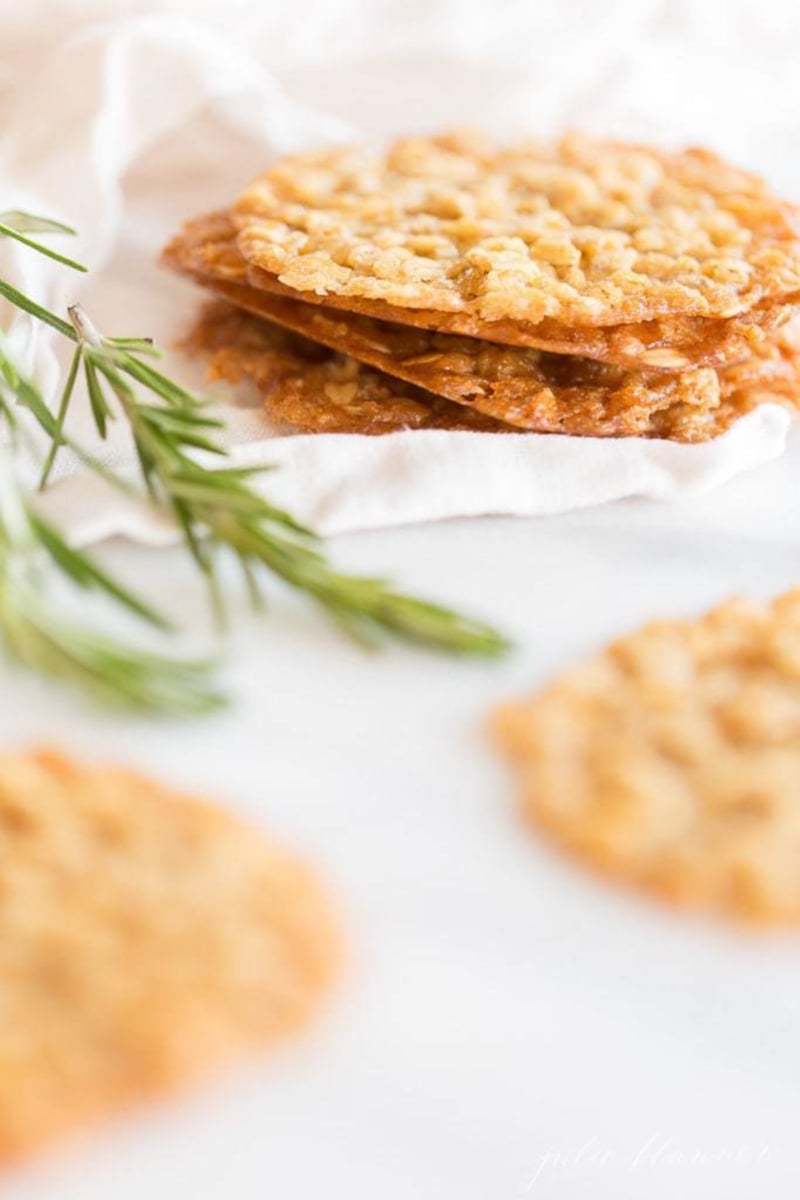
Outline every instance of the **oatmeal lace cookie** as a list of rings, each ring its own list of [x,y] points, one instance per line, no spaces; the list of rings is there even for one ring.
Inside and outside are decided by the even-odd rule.
[[[531,699],[502,708],[493,722],[497,737],[520,772],[522,812],[565,849],[611,877],[679,904],[739,919],[769,923],[800,922],[800,593],[797,589],[767,605],[731,600],[697,620],[659,621],[623,638],[584,664],[565,673]]]
[[[753,307],[748,313],[726,319],[671,317],[607,327],[570,327],[546,319],[536,324],[506,321],[485,322],[474,316],[404,308],[379,301],[368,301],[292,290],[264,270],[248,264],[238,248],[233,214],[221,210],[190,219],[163,250],[162,262],[180,273],[240,284],[248,283],[262,296],[261,303],[267,305],[270,296],[315,306],[335,316],[337,312],[361,314],[403,326],[438,332],[460,333],[494,344],[537,348],[560,355],[574,355],[613,364],[632,370],[669,373],[739,361],[757,349],[773,330],[789,319],[800,299],[800,294],[786,297],[781,303],[767,301]]]
[[[0,755],[0,1161],[13,1158],[144,1098],[176,1087],[252,1047],[266,1043],[305,1023],[317,1007],[339,960],[338,938],[329,903],[313,873],[278,846],[226,812],[118,769],[83,766],[50,752]]]
[[[219,301],[206,307],[184,343],[185,349],[208,357],[210,378],[236,384],[246,379],[254,385],[262,397],[267,415],[276,425],[300,432],[378,435],[413,429],[432,429],[500,433],[521,432],[478,411],[455,404],[384,374],[271,323],[259,320],[241,309]]]
[[[568,328],[624,325],[667,317],[732,318],[765,301],[777,302],[800,290],[800,225],[796,208],[771,193],[762,180],[701,149],[674,152],[571,135],[552,146],[531,142],[499,147],[476,134],[402,139],[381,155],[359,147],[340,147],[294,156],[278,163],[248,186],[235,206],[240,248],[246,259],[297,292],[387,304],[405,309],[469,315],[484,323],[556,321]]]

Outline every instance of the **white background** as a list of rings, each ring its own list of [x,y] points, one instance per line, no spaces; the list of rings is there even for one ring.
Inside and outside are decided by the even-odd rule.
[[[735,591],[765,596],[800,582],[799,440],[785,457],[707,496],[671,506],[639,501],[540,520],[480,520],[336,539],[335,553],[353,568],[389,571],[409,586],[490,616],[511,633],[519,649],[503,666],[467,666],[400,650],[366,658],[329,631],[303,604],[277,592],[270,618],[256,621],[237,602],[227,682],[237,702],[229,714],[186,726],[101,716],[75,699],[4,669],[0,681],[3,741],[52,741],[89,756],[118,758],[225,800],[280,832],[319,864],[339,898],[351,946],[350,967],[323,1020],[307,1036],[222,1086],[123,1122],[81,1147],[4,1181],[1,1191],[15,1200],[82,1200],[231,1196],[304,1200],[505,1200],[528,1194],[554,1200],[708,1200],[793,1195],[800,1181],[796,1128],[800,1046],[800,944],[795,936],[754,939],[653,909],[603,887],[554,857],[516,823],[511,781],[488,747],[484,726],[493,703],[533,686],[613,635],[657,615],[696,612]],[[537,133],[588,104],[598,129],[715,144],[800,195],[800,122],[796,100],[800,12],[794,4],[624,3],[406,4],[11,4],[5,0],[0,85],[11,92],[41,48],[90,16],[176,9],[200,17],[261,56],[297,99],[329,109],[375,134],[463,121],[504,128],[504,111],[524,109]],[[190,621],[202,625],[202,598],[181,554],[114,545],[108,561]]]

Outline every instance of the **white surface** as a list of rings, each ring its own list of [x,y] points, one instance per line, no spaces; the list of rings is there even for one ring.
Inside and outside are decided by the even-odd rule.
[[[353,567],[391,569],[405,583],[492,615],[515,636],[520,650],[503,666],[467,666],[400,650],[365,658],[283,596],[263,623],[239,613],[228,681],[239,701],[230,714],[184,727],[102,718],[31,680],[2,676],[3,740],[49,739],[89,755],[122,759],[223,798],[279,831],[316,860],[336,887],[350,934],[352,966],[320,1026],[253,1071],[203,1095],[130,1120],[44,1167],[6,1183],[10,1200],[116,1200],[269,1196],[355,1200],[494,1200],[521,1197],[545,1156],[562,1152],[568,1166],[545,1166],[531,1195],[565,1200],[723,1200],[792,1195],[800,1179],[796,1147],[797,1077],[800,1066],[800,951],[795,937],[751,941],[617,894],[555,858],[516,822],[510,780],[487,746],[482,726],[493,702],[530,687],[610,636],[658,614],[698,611],[733,591],[770,594],[797,582],[799,445],[791,456],[689,504],[626,503],[549,519],[469,521],[336,540],[338,556]],[[188,615],[198,606],[198,591],[177,553],[114,548],[111,560]],[[634,1158],[653,1138],[708,1161],[690,1166]],[[580,1158],[581,1148],[593,1142],[616,1157],[602,1168]],[[754,1158],[766,1154],[734,1169],[719,1160],[725,1153]]]
[[[77,252],[95,271],[84,280],[14,244],[5,246],[15,278],[40,299],[62,312],[69,299],[80,299],[107,331],[147,334],[163,346],[187,329],[198,305],[197,290],[169,277],[152,260],[183,217],[233,199],[243,181],[280,153],[361,134],[322,109],[322,115],[292,101],[256,60],[194,22],[158,15],[90,27],[68,37],[12,89],[10,113],[0,145],[0,188],[6,204],[58,216],[82,231]],[[340,436],[288,437],[278,446],[260,406],[222,405],[232,449],[243,453],[250,465],[281,463],[280,477],[266,486],[287,507],[326,532],[349,531],[468,515],[526,515],[565,511],[627,496],[671,497],[698,493],[783,452],[789,419],[777,406],[753,414],[727,435],[697,448],[636,438],[615,440],[528,435],[502,438],[484,434],[421,431],[373,439]],[[106,488],[99,505],[94,478],[65,453],[57,469],[73,478],[51,498],[60,521],[75,541],[86,545],[98,528],[93,509],[103,510],[102,529],[152,543],[163,537],[163,523],[118,492]],[[54,392],[58,370],[51,333],[16,316],[13,334],[19,354]],[[72,413],[71,434],[97,453],[117,460],[132,456],[122,423],[112,426],[108,441],[98,449],[87,404]],[[589,119],[593,106],[588,96],[576,108],[563,90],[559,122]],[[506,131],[526,116],[525,97],[519,96],[506,107]],[[358,96],[364,83],[357,72],[336,90]],[[210,173],[212,155],[224,168]]]
[[[238,702],[229,714],[185,726],[102,717],[68,696],[4,669],[0,677],[3,741],[47,739],[89,755],[121,759],[221,797],[282,833],[321,865],[337,889],[353,947],[350,972],[313,1033],[221,1087],[125,1121],[83,1146],[3,1182],[10,1200],[207,1200],[220,1195],[297,1200],[503,1200],[530,1195],[553,1200],[734,1200],[793,1196],[798,1189],[797,1081],[800,1070],[800,949],[796,938],[748,939],[649,907],[596,883],[553,856],[514,819],[510,781],[484,741],[485,714],[495,701],[527,689],[616,633],[661,614],[699,611],[733,591],[769,595],[800,581],[800,439],[794,434],[788,455],[706,495],[672,504],[631,501],[544,519],[462,521],[336,540],[337,557],[356,568],[390,571],[406,584],[490,616],[514,634],[520,649],[502,666],[467,666],[396,649],[380,657],[362,657],[282,593],[263,622],[238,611],[227,681]],[[492,6],[481,23],[473,10],[446,28],[460,54],[468,41],[473,57],[450,67],[463,90],[441,86],[441,66],[404,60],[424,6],[426,46],[441,46],[444,5],[402,5],[357,23],[375,35],[378,57],[362,65],[367,117],[378,124],[503,117],[503,89],[527,89],[534,121],[552,118],[555,71],[539,75],[553,30],[570,29],[576,54],[556,58],[570,88],[581,69],[590,77],[598,123],[614,112],[677,137],[695,129],[799,188],[796,115],[797,8],[726,4],[724,27],[713,27],[710,4],[562,4],[532,21],[533,5]],[[287,74],[310,104],[339,96],[336,83],[354,70],[342,57],[347,38],[325,7],[306,5],[286,44]],[[187,619],[201,621],[200,593],[179,553],[114,545],[107,559]],[[102,300],[123,310],[127,272]],[[254,40],[260,6],[249,5],[241,36]],[[500,63],[497,49],[502,29],[517,58]],[[718,59],[714,88],[696,67]],[[275,60],[282,50],[264,34],[265,55]],[[746,62],[760,73],[753,86],[743,83]]]

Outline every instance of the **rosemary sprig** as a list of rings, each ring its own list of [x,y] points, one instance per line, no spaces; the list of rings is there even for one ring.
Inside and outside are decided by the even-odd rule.
[[[107,704],[163,714],[184,715],[205,712],[222,704],[222,697],[208,682],[214,664],[150,653],[70,620],[50,601],[46,563],[79,588],[104,591],[115,602],[160,630],[170,628],[163,616],[107,573],[87,553],[71,548],[50,524],[35,512],[16,484],[11,459],[5,452],[0,453],[0,634],[10,657],[39,673],[78,685]],[[0,338],[0,427],[4,423],[11,446],[18,447],[20,430],[15,404],[29,411],[52,439],[58,426],[36,385],[19,372]],[[22,235],[28,232],[71,232],[65,225],[20,213],[7,213],[0,215],[0,235],[11,236],[46,253],[46,249]],[[64,439],[92,469],[105,474],[105,468],[68,439]],[[63,262],[82,269],[64,256],[49,254]]]
[[[350,575],[334,569],[316,535],[252,488],[254,471],[230,466],[220,436],[221,424],[198,398],[152,365],[158,354],[148,339],[102,337],[79,305],[70,307],[68,322],[1,278],[0,296],[75,344],[57,409],[51,412],[36,386],[20,374],[0,343],[0,416],[12,431],[16,426],[15,404],[29,411],[51,440],[40,475],[44,487],[61,448],[68,445],[93,470],[128,492],[131,485],[76,444],[64,430],[78,379],[83,378],[97,432],[105,439],[110,421],[122,417],[131,433],[143,482],[151,500],[174,517],[191,555],[208,582],[214,608],[221,619],[225,606],[217,572],[217,552],[224,548],[235,555],[254,603],[262,600],[257,568],[265,568],[314,600],[345,631],[370,647],[389,634],[455,654],[495,657],[509,645],[495,629],[442,607],[401,593],[383,579]],[[140,707],[174,711],[203,711],[220,701],[206,683],[207,664],[181,663],[136,651],[91,634],[46,612],[30,564],[43,554],[78,586],[99,588],[145,620],[163,625],[160,615],[102,571],[90,557],[72,549],[20,499],[11,525],[0,515],[0,626],[12,655],[48,674],[76,679],[97,693]],[[0,233],[75,269],[82,266],[28,236],[35,233],[72,233],[68,226],[20,212],[0,213]]]
[[[77,339],[76,362],[82,362],[97,431],[104,436],[116,402],[131,431],[143,479],[152,498],[171,511],[200,570],[207,576],[215,608],[220,616],[224,607],[216,573],[215,549],[226,546],[237,557],[250,590],[257,588],[255,568],[261,565],[316,601],[341,628],[365,645],[375,646],[386,634],[463,655],[496,656],[507,650],[507,641],[491,627],[424,600],[404,595],[382,579],[354,576],[337,571],[326,556],[317,537],[289,514],[275,507],[252,487],[253,470],[206,464],[195,455],[200,450],[223,464],[227,454],[219,438],[220,422],[209,415],[203,402],[154,368],[141,356],[155,354],[150,343],[102,337],[79,305],[68,310]],[[57,445],[69,405],[70,378],[59,413]],[[140,398],[131,381],[150,391],[162,402],[155,405]]]
[[[7,236],[49,258],[80,272],[85,272],[87,268],[78,262],[61,254],[45,244],[31,239],[27,235],[31,233],[50,233],[75,235],[75,230],[63,223],[17,210],[0,211],[0,236]]]

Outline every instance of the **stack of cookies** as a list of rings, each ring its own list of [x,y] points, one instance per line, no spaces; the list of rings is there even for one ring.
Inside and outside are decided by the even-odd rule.
[[[285,159],[253,182],[230,209],[191,220],[165,250],[163,260],[219,298],[203,314],[189,341],[195,351],[208,352],[215,377],[253,380],[274,423],[305,432],[381,433],[414,428],[654,437],[693,443],[715,437],[755,406],[770,401],[796,408],[800,394],[800,322],[791,320],[800,302],[800,211],[753,176],[702,150],[666,151],[570,135],[554,146],[531,142],[501,148],[473,134],[401,140],[382,155],[359,148],[335,148]]]

